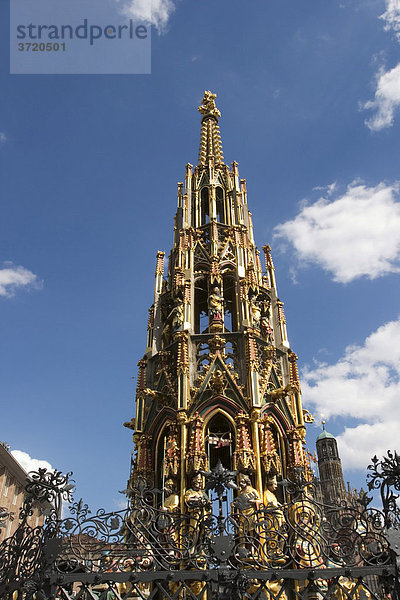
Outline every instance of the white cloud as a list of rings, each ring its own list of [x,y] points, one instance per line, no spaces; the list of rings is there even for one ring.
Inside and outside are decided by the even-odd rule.
[[[337,187],[337,182],[334,182],[330,184],[325,186],[315,186],[313,189],[313,191],[319,191],[326,192],[327,195],[330,196],[334,193]]]
[[[393,125],[395,111],[400,107],[400,62],[397,66],[388,71],[382,69],[378,72],[377,79],[377,87],[374,100],[369,101],[363,104],[362,108],[376,110],[375,114],[370,119],[366,119],[365,123],[371,131],[378,131],[382,129]]]
[[[54,470],[51,464],[45,460],[41,460],[32,458],[29,454],[23,451],[17,450],[12,450],[11,454],[28,474],[31,471],[36,471],[40,468],[45,468],[50,471]]]
[[[0,132],[0,144],[3,143],[5,143],[7,140],[7,138],[5,134],[3,133],[5,132]]]
[[[387,32],[391,30],[395,32],[398,41],[400,41],[400,0],[386,0],[386,11],[379,17],[382,19],[386,22],[384,28]]]
[[[172,13],[175,11],[175,3],[171,0],[122,0],[122,12],[132,18],[140,20],[153,25],[157,28],[159,32],[164,30]],[[118,3],[121,0],[117,0]]]
[[[329,199],[321,197],[314,204],[302,206],[297,216],[292,220],[276,226],[274,230],[274,237],[283,240],[293,246],[300,262],[304,264],[314,263],[331,273],[335,282],[346,283],[363,276],[373,279],[389,273],[396,273],[400,271],[400,204],[398,200],[399,190],[398,184],[389,185],[382,182],[375,187],[369,187],[359,182],[352,182],[343,195],[328,193]]]
[[[34,287],[38,288],[41,284],[38,280],[36,275],[24,267],[15,265],[7,261],[0,270],[0,296],[7,297],[12,297],[18,288],[27,288]]]
[[[362,104],[360,108],[376,111],[374,115],[364,122],[371,131],[379,131],[393,125],[395,112],[400,106],[400,63],[391,69],[387,70],[380,68],[376,75],[376,89],[374,99]],[[385,21],[384,29],[395,33],[396,38],[400,43],[400,0],[386,0],[386,10],[379,18]]]
[[[327,419],[338,416],[357,419],[358,425],[346,427],[343,433],[337,437],[344,468],[365,468],[374,454],[383,455],[389,449],[398,449],[398,433],[400,426],[399,398],[400,394],[400,320],[387,322],[370,335],[361,346],[351,346],[346,349],[342,358],[335,364],[318,363],[316,367],[306,369],[302,374],[303,403]]]

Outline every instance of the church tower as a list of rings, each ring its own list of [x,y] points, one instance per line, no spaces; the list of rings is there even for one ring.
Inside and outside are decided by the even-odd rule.
[[[296,354],[289,347],[283,303],[278,296],[274,266],[269,245],[263,247],[265,266],[264,270],[254,239],[252,217],[247,204],[246,180],[239,177],[238,162],[228,166],[224,161],[219,126],[220,113],[215,104],[215,94],[206,91],[198,110],[202,114],[198,165],[186,164],[184,183],[178,183],[177,208],[174,224],[174,240],[165,275],[164,252],[158,251],[156,261],[154,300],[149,312],[146,352],[139,362],[136,402],[136,417],[124,425],[134,430],[133,438],[136,450],[129,485],[134,485],[139,476],[148,479],[159,489],[174,488],[174,496],[183,510],[185,493],[196,473],[213,468],[220,459],[224,467],[247,474],[261,498],[268,479],[274,476],[286,477],[296,468],[309,469],[304,447],[305,421],[311,417],[302,407]]]
[[[327,505],[337,505],[347,497],[343,476],[341,462],[335,437],[325,429],[325,424],[323,421],[323,430],[316,439],[316,446],[318,461],[318,466],[320,478],[320,483],[323,502]]]

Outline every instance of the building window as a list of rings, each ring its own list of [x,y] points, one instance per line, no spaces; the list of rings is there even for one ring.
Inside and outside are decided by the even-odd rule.
[[[10,477],[7,475],[5,479],[4,487],[3,492],[3,496],[5,496],[5,498],[8,494],[8,492],[11,482]]]
[[[14,493],[12,503],[14,505],[16,505],[19,492],[20,491],[18,486],[15,483],[14,489]]]
[[[5,537],[7,538],[10,537],[11,531],[12,521],[10,518],[7,525]]]

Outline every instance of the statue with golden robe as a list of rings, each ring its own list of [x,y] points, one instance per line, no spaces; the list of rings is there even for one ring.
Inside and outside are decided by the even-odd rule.
[[[192,477],[191,484],[191,488],[187,489],[184,496],[184,502],[190,517],[189,522],[189,530],[188,532],[191,542],[193,552],[195,547],[203,543],[205,528],[203,521],[205,514],[209,513],[211,509],[211,503],[208,497],[204,491],[204,486],[203,477],[199,472]]]
[[[278,486],[276,475],[271,473],[267,476],[266,483],[266,487],[263,494],[263,503],[265,508],[264,517],[264,525],[260,532],[260,541],[266,561],[275,564],[283,564],[286,560],[284,549],[285,547],[286,535],[284,529],[285,521],[281,503],[277,500],[276,493]]]
[[[249,548],[251,556],[255,554],[258,542],[257,533],[257,512],[261,504],[261,499],[257,490],[252,487],[250,478],[247,474],[240,473],[238,477],[238,497],[232,503],[232,508],[237,516],[239,527],[239,544]]]

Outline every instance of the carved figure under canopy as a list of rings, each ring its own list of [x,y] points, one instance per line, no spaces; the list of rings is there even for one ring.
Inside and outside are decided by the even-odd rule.
[[[261,318],[260,324],[261,330],[262,335],[266,341],[270,344],[272,344],[273,340],[273,329],[270,324],[269,319],[268,317],[264,315]]]
[[[178,475],[180,462],[180,449],[178,443],[178,429],[176,423],[171,423],[168,435],[165,440],[165,450],[164,469],[164,473],[165,477],[171,481],[170,477],[175,477]]]
[[[252,323],[253,327],[258,328],[256,329],[260,328],[261,310],[261,309],[257,301],[252,301],[250,305],[250,310],[252,318]]]
[[[223,318],[222,314],[223,312],[223,298],[220,293],[220,290],[217,286],[213,288],[213,292],[210,294],[208,300],[209,316],[211,320],[217,320],[221,321]]]

